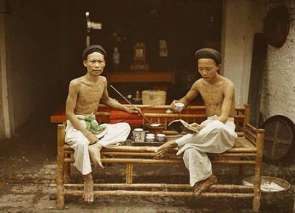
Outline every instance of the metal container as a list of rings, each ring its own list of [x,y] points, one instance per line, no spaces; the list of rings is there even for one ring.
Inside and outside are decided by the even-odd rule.
[[[155,140],[155,134],[149,133],[146,135],[146,142],[154,142]]]
[[[145,140],[145,131],[141,128],[135,128],[132,133],[133,138],[134,142],[144,142]]]
[[[166,140],[166,135],[164,134],[157,134],[156,137],[157,141],[160,142],[165,142]]]

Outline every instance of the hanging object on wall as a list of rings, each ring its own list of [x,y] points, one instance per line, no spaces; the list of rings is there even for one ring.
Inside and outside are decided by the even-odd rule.
[[[159,56],[162,57],[168,57],[168,52],[167,41],[165,40],[159,40]]]
[[[130,67],[131,70],[147,70],[148,68],[148,64],[146,62],[146,50],[144,42],[137,42],[134,47],[133,56],[133,62]]]
[[[278,48],[282,47],[286,40],[289,32],[290,25],[290,21],[289,12],[287,7],[283,5],[276,7],[269,10],[264,20],[264,28],[263,30],[267,43],[273,46]]]
[[[90,45],[90,35],[91,29],[96,30],[101,30],[102,28],[102,23],[98,22],[94,22],[90,20],[90,13],[87,11],[85,12],[86,22],[87,33],[86,38],[86,47]]]

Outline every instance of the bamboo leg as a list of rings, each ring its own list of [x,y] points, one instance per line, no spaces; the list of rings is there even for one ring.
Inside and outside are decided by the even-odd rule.
[[[131,163],[127,163],[126,166],[126,183],[128,184],[132,184],[133,182],[133,164]]]
[[[244,176],[243,166],[241,163],[239,166],[239,176],[242,177]],[[241,160],[241,158],[238,159]]]
[[[69,183],[71,179],[71,163],[69,162],[64,162],[64,183]],[[68,157],[72,154],[67,154],[67,158]]]
[[[262,158],[263,153],[264,137],[264,131],[262,130],[258,132],[256,142],[257,152],[255,168],[254,188],[253,211],[255,212],[259,212],[261,201],[261,176]]]
[[[57,209],[64,209],[64,130],[64,125],[62,124],[58,124],[57,131],[57,169],[56,173],[57,173],[56,179],[57,189]]]

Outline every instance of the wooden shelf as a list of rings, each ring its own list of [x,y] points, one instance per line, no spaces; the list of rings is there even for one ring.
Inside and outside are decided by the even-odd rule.
[[[174,84],[175,82],[175,73],[170,71],[116,71],[118,72],[113,72],[109,74],[109,81],[112,83],[125,83],[129,82],[138,83],[144,83],[142,82],[149,83],[165,83]]]

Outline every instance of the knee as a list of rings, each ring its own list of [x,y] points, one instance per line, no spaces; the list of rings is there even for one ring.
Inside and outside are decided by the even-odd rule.
[[[80,140],[77,144],[77,148],[80,150],[87,151],[88,149],[88,141],[86,140]]]
[[[223,134],[226,130],[225,130],[224,126],[220,126],[222,125],[218,126],[213,129],[212,129],[211,133],[215,135]]]
[[[122,130],[123,131],[130,133],[131,129],[130,125],[129,124],[124,122],[125,123],[120,123],[120,127]]]
[[[190,158],[194,156],[198,155],[199,152],[195,149],[193,148],[188,148],[190,149],[186,149],[184,152],[183,158]]]

